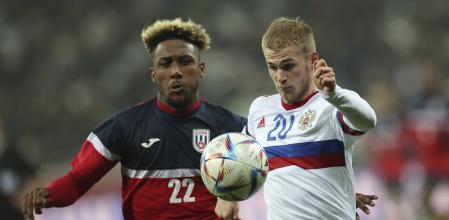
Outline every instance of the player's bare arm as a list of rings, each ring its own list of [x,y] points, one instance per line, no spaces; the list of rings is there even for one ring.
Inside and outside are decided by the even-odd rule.
[[[42,214],[42,209],[45,208],[50,208],[49,201],[50,192],[45,188],[40,188],[40,187],[34,189],[30,192],[26,194],[23,200],[22,207],[22,211],[24,215],[25,219],[34,219],[34,213],[38,214]]]

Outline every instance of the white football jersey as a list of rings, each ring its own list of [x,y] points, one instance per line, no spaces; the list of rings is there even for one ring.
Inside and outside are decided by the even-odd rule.
[[[264,186],[264,194],[268,211],[268,219],[290,220],[300,220],[304,219],[317,220],[321,219],[330,220],[342,220],[355,219],[355,212],[356,206],[355,202],[354,179],[352,164],[353,143],[363,133],[352,129],[338,109],[326,100],[320,93],[316,92],[308,98],[295,106],[287,105],[281,102],[281,98],[279,94],[261,97],[254,100],[250,107],[246,132],[255,138],[264,148],[269,159],[270,170]],[[345,90],[350,92],[345,94],[364,101],[354,92]],[[339,92],[344,90],[338,87]]]

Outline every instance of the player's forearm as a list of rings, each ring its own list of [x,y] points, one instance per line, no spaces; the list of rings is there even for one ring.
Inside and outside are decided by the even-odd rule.
[[[75,170],[70,171],[70,172],[54,181],[47,187],[50,193],[50,199],[49,204],[53,207],[64,207],[72,204],[76,201],[86,192],[91,188],[96,181],[94,181],[84,178],[79,174]]]
[[[321,96],[333,105],[344,115],[345,121],[351,125],[353,129],[356,129],[362,131],[366,131],[375,126],[377,120],[376,115],[374,111],[370,105],[356,93],[350,90],[344,89],[336,85],[335,92],[331,93],[320,91]]]
[[[116,165],[118,161],[113,161],[109,160],[97,151],[89,141],[86,141],[78,154],[72,162],[73,169],[70,172],[51,183],[48,187],[50,194],[50,205],[52,206],[61,207],[71,205],[77,200],[86,192],[108,172]]]

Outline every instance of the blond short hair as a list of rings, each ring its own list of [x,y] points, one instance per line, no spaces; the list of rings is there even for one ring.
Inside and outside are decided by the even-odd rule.
[[[262,38],[262,49],[269,49],[277,51],[281,50],[289,46],[296,45],[307,58],[310,53],[316,51],[314,36],[312,28],[306,23],[302,20],[298,18],[294,19],[290,19],[285,17],[281,17],[272,21]]]
[[[178,18],[171,20],[158,20],[152,24],[143,29],[141,36],[146,49],[151,54],[153,53],[157,45],[161,42],[170,39],[182,39],[187,41],[197,46],[200,51],[209,49],[211,40],[209,36],[205,30],[202,26],[190,20],[184,21]]]

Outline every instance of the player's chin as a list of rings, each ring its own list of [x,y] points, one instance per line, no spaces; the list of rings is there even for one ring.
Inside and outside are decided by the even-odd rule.
[[[185,94],[170,94],[168,97],[168,104],[173,107],[176,108],[180,109],[188,107],[188,105],[192,102],[191,98],[190,98]]]
[[[293,96],[292,92],[283,91],[279,91],[280,96],[282,97],[284,101],[291,101],[294,96]]]

